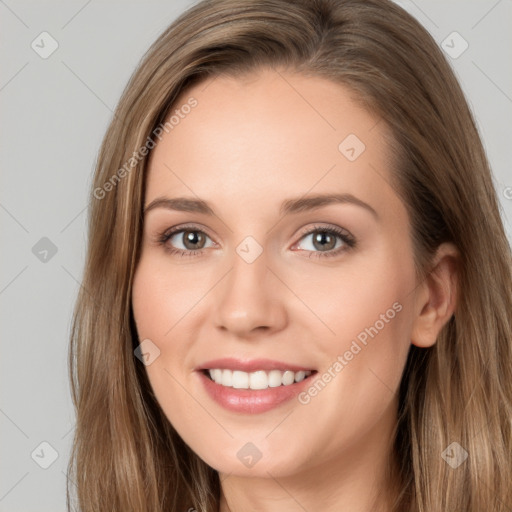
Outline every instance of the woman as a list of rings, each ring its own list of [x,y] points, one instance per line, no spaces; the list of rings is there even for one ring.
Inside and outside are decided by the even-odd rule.
[[[173,23],[150,48],[125,90],[103,142],[94,179],[86,269],[74,319],[70,360],[77,423],[71,466],[81,510],[200,511],[274,510],[507,511],[512,507],[512,399],[511,260],[488,165],[472,115],[452,71],[432,38],[409,14],[387,0],[261,0],[254,2],[212,0],[199,3]]]

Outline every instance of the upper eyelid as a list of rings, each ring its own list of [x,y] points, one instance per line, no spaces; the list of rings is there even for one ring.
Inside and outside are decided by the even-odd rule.
[[[189,225],[185,224],[186,225],[180,225],[168,229],[163,231],[161,235],[167,235],[172,236],[183,231],[188,231],[186,230],[202,232],[208,236],[213,240],[213,238],[210,234],[207,229],[197,226],[193,224]]]
[[[316,222],[313,226],[305,227],[303,231],[301,231],[301,236],[310,234],[315,231],[331,231],[339,235],[338,231],[341,231],[348,236],[352,236],[349,230],[340,226],[335,226],[328,223],[324,226],[319,225]]]

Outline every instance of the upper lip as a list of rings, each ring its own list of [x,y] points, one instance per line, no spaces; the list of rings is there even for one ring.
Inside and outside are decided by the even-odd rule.
[[[302,371],[313,371],[313,368],[275,360],[265,359],[255,359],[245,360],[234,358],[222,358],[220,359],[210,360],[197,367],[196,370],[222,369],[226,369],[243,371],[248,373],[260,370],[268,371],[273,370],[278,370],[283,371],[290,370],[295,372]]]

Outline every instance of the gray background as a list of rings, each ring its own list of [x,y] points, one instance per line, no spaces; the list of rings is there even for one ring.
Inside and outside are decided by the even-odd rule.
[[[0,222],[2,241],[0,276],[0,306],[2,337],[0,416],[1,441],[0,466],[0,512],[65,511],[66,470],[74,425],[74,414],[69,391],[67,362],[69,329],[73,306],[80,284],[86,244],[87,195],[99,146],[119,96],[145,50],[171,21],[193,2],[187,1],[32,1],[0,0],[1,73],[0,78],[1,129]],[[440,1],[398,1],[429,30],[438,43],[453,54],[449,58],[470,102],[492,166],[508,235],[512,241],[512,180],[511,163],[512,85],[512,0]],[[40,52],[50,49],[50,38],[39,35],[46,30],[59,45],[57,50],[45,60],[30,46],[34,40]],[[459,56],[452,58],[463,49],[463,41],[457,36],[445,39],[456,30],[470,46]]]

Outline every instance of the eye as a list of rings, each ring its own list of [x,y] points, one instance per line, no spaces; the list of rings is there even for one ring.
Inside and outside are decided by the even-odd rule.
[[[169,252],[173,254],[179,253],[182,256],[193,256],[199,253],[204,249],[216,245],[212,242],[208,247],[206,244],[208,239],[211,241],[210,237],[203,231],[193,226],[182,226],[180,227],[174,228],[163,233],[159,236],[158,241]]]
[[[307,240],[306,243],[296,244],[292,247],[311,252],[310,257],[328,257],[337,255],[354,247],[356,243],[355,238],[346,230],[333,226],[327,227],[320,226],[316,226],[302,235],[301,240]]]
[[[347,231],[341,228],[333,226],[315,226],[303,234],[300,240],[310,240],[304,244],[300,242],[294,245],[291,249],[299,249],[310,253],[308,257],[324,257],[335,256],[356,246],[355,238]],[[201,254],[203,250],[216,245],[204,231],[194,226],[179,226],[166,231],[158,236],[158,243],[163,246],[165,250],[171,254],[175,254],[181,257],[189,257]],[[211,240],[208,246],[208,240]]]

